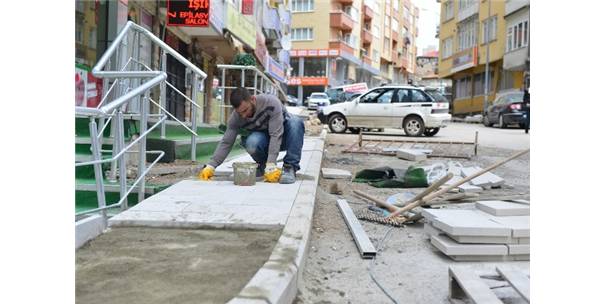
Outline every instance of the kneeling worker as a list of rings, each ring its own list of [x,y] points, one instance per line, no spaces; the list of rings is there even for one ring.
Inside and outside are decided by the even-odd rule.
[[[199,179],[208,180],[214,175],[214,169],[222,163],[230,151],[237,137],[239,128],[247,129],[251,133],[242,140],[244,147],[258,165],[257,172],[257,177],[263,176],[266,182],[278,182],[284,184],[290,184],[295,182],[295,172],[300,169],[299,164],[301,157],[304,135],[304,125],[301,119],[289,113],[278,98],[272,95],[262,94],[251,96],[247,89],[240,87],[234,90],[230,97],[230,102],[234,110],[229,117],[227,124],[227,129],[221,141],[217,147],[210,161],[199,173]],[[286,154],[283,160],[283,171],[275,165],[279,152],[285,150]]]

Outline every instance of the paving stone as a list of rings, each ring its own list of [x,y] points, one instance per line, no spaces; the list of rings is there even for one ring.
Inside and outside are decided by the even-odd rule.
[[[328,179],[350,179],[352,176],[351,172],[344,170],[332,168],[323,168],[321,169],[323,178]]]
[[[436,219],[441,216],[461,216],[469,213],[470,210],[455,209],[441,208],[442,209],[434,208],[422,208],[422,214],[425,219],[430,222],[434,221]]]
[[[223,163],[216,168],[215,169],[215,176],[229,176],[233,174],[233,163],[238,162],[256,162],[252,158],[248,153],[244,153],[229,161]],[[281,167],[281,161],[284,157],[287,152],[283,151],[279,153],[277,160],[277,165]]]
[[[519,245],[520,244],[530,244],[530,238],[528,237],[522,237],[518,238],[514,238],[517,239]]]
[[[495,216],[523,216],[530,215],[530,209],[529,205],[520,204],[511,202],[501,201],[478,201],[475,206],[478,209]]]
[[[481,236],[449,236],[454,240],[459,243],[483,244],[518,244],[518,239],[507,236],[508,237],[503,237]]]
[[[425,223],[424,226],[424,231],[430,240],[431,236],[444,234],[444,232],[436,228],[430,223]]]
[[[475,178],[470,181],[471,185],[479,186],[483,186],[498,187],[504,185],[505,181],[504,179],[490,172],[487,172]],[[465,167],[461,169],[461,174],[464,178],[472,175],[482,170],[482,168],[475,166],[477,167]]]
[[[454,176],[443,185],[453,185],[458,182],[462,180],[464,178],[458,175],[452,175]]]
[[[517,255],[509,256],[513,258],[513,260],[518,261],[528,261],[530,260],[530,256],[529,254],[527,255],[521,254],[523,255]]]
[[[491,220],[511,230],[512,232],[512,236],[516,238],[523,237],[530,238],[530,216],[505,216],[499,217],[488,215]]]
[[[462,167],[454,164],[455,163],[449,162],[448,165],[448,171],[449,173],[453,173],[454,176],[461,176],[461,171]]]
[[[455,210],[458,212],[452,212],[453,210],[446,209],[443,213],[439,214],[436,219],[432,219],[433,225],[450,235],[461,236],[503,236],[507,237],[512,235],[512,229],[504,226],[500,223],[496,222],[488,215],[480,211],[472,210]]]
[[[447,236],[441,235],[435,235],[431,237],[431,243],[443,253],[450,256],[451,255],[463,256],[464,255],[504,255],[508,254],[508,249],[505,245],[497,244],[460,244],[451,239]]]
[[[512,255],[526,254],[530,254],[530,245],[528,244],[509,244],[505,245],[509,248],[509,254]]]
[[[464,183],[457,187],[461,191],[459,192],[468,193],[474,193],[481,192],[484,190],[483,188],[478,186],[472,185],[468,182]]]
[[[401,159],[409,160],[414,161],[426,160],[427,159],[427,155],[421,151],[417,149],[400,149],[396,151],[396,156]]]
[[[105,228],[105,223],[101,215],[92,215],[84,219],[77,221],[75,225],[75,249],[79,248],[90,240],[94,239],[94,238],[103,233]]]

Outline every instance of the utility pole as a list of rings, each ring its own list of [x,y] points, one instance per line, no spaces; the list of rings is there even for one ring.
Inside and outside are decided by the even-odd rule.
[[[484,30],[484,40],[486,47],[485,73],[484,93],[483,112],[483,116],[488,106],[488,94],[489,90],[488,86],[489,80],[489,63],[490,59],[489,46],[490,43],[488,33],[490,29],[492,24],[492,20],[490,15],[490,11],[491,1],[487,0],[488,4],[488,16],[485,29]]]

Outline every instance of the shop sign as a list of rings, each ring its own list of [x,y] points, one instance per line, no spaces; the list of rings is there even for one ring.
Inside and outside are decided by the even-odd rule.
[[[172,26],[208,27],[209,23],[210,4],[210,0],[167,0],[167,25]]]
[[[242,10],[241,10],[243,15],[253,15],[254,1],[255,0],[242,0]]]
[[[342,87],[343,91],[349,93],[361,93],[367,91],[368,89],[367,83],[355,83],[357,84],[346,85]]]
[[[335,57],[340,55],[340,50],[336,49],[300,49],[296,50],[291,50],[290,53],[291,57]]]
[[[457,72],[477,65],[477,47],[475,47],[465,50],[454,55],[453,58],[451,72]]]
[[[256,23],[247,19],[248,18],[243,17],[233,5],[226,2],[225,4],[226,14],[226,28],[241,41],[249,46],[249,47],[254,48],[256,44]]]
[[[284,67],[273,59],[272,57],[268,56],[267,57],[267,71],[272,77],[280,82],[286,82],[285,74],[284,71]]]
[[[288,81],[288,85],[293,85],[312,86],[324,86],[328,85],[328,78],[324,77],[291,77]]]

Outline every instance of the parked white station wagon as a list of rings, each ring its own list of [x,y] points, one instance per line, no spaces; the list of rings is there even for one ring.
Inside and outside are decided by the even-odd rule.
[[[412,86],[383,86],[372,89],[351,101],[331,105],[321,108],[318,113],[318,117],[323,123],[328,124],[331,131],[335,133],[343,133],[348,129],[353,133],[357,133],[363,128],[375,129],[392,128],[402,128],[408,136],[435,136],[441,128],[446,126],[446,122],[451,121],[451,116],[448,112],[449,105],[446,99],[435,98],[421,88]]]

